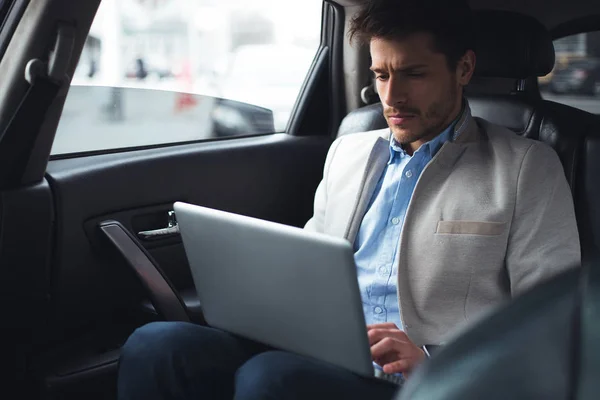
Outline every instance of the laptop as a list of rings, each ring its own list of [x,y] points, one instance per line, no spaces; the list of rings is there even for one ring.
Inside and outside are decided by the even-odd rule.
[[[376,375],[370,353],[352,246],[346,240],[285,225],[185,203],[177,202],[174,206],[185,250],[204,316],[209,325],[270,346],[316,359],[341,367],[360,375],[372,377]]]

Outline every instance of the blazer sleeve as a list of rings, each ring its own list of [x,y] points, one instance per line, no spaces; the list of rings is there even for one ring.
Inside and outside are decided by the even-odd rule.
[[[303,228],[307,230],[323,233],[325,232],[325,217],[327,205],[327,191],[329,171],[333,159],[341,141],[344,138],[337,138],[332,144],[326,157],[323,174],[323,177],[316,190],[314,198],[313,215],[307,222]]]
[[[506,261],[512,296],[516,295],[541,282],[567,269],[581,265],[581,251],[572,195],[558,156],[552,148],[540,142],[534,142],[525,155],[520,168],[517,184],[515,208],[510,230],[507,250]]]

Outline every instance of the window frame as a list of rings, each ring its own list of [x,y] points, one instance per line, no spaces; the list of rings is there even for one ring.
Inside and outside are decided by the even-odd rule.
[[[29,0],[0,0],[0,59],[2,59],[19,22],[29,3]]]

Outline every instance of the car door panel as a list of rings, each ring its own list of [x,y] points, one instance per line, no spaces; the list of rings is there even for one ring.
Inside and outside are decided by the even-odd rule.
[[[166,227],[168,213],[175,201],[183,201],[301,227],[311,215],[314,192],[321,178],[324,160],[332,139],[327,136],[297,137],[285,134],[263,136],[171,146],[163,148],[50,160],[46,176],[53,197],[51,203],[56,216],[54,246],[51,269],[50,314],[44,333],[38,336],[39,348],[32,363],[35,375],[42,383],[42,390],[49,395],[89,395],[86,389],[90,384],[96,387],[102,382],[106,382],[106,393],[114,390],[114,376],[118,361],[119,348],[136,326],[159,318],[139,280],[121,256],[108,243],[98,226],[102,221],[113,220],[123,225],[157,263],[188,307],[192,316],[200,310],[181,239],[178,235],[156,240],[142,240],[136,235],[140,230]]]
[[[48,317],[48,301],[51,283],[50,274],[51,253],[54,240],[53,230],[55,216],[51,191],[48,182],[44,180],[38,184],[8,191],[0,191],[0,304],[2,304],[2,343],[0,347],[0,364],[6,373],[0,374],[0,385],[8,392],[17,387],[27,378],[27,359],[37,346],[35,332],[41,332]]]
[[[115,268],[103,252],[108,251],[94,235],[95,227],[101,220],[116,219],[134,233],[133,222],[150,214],[165,215],[175,201],[184,201],[301,227],[312,213],[312,196],[321,177],[324,159],[331,140],[324,137],[295,137],[282,134],[218,142],[176,146],[166,148],[51,161],[46,172],[55,197],[57,212],[57,247],[53,268],[54,307],[60,320],[61,336],[69,325],[81,324],[88,318],[95,318],[105,310],[119,307],[122,299],[131,295],[131,282],[127,282],[127,273]],[[180,291],[192,287],[189,270],[179,237],[172,237],[164,240],[142,243]]]

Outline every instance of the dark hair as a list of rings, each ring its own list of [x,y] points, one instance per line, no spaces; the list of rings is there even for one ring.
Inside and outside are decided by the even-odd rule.
[[[415,33],[431,33],[433,37],[435,50],[445,55],[449,69],[455,69],[462,56],[469,50],[474,50],[474,37],[472,12],[467,0],[370,0],[352,19],[349,32],[351,42],[357,38],[361,43],[368,44],[373,38],[391,39],[403,39]]]

